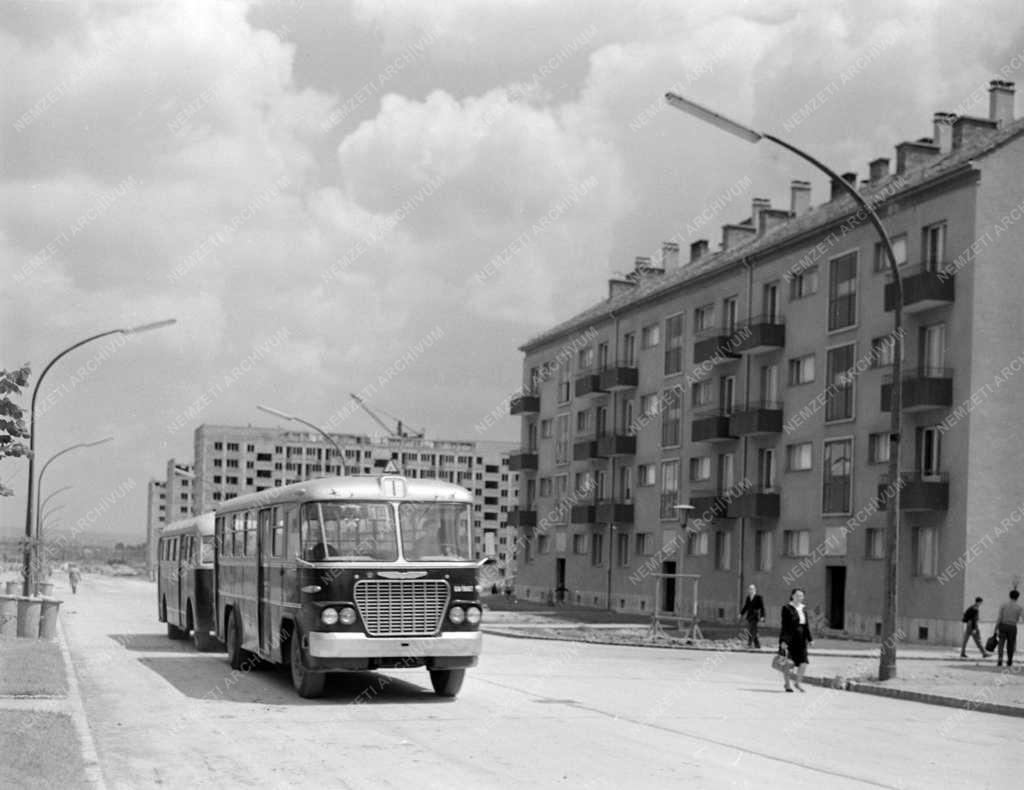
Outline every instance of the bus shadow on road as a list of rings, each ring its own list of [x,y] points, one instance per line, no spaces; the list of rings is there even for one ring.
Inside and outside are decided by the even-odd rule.
[[[151,633],[126,633],[124,634],[107,634],[108,638],[130,651],[193,654],[200,655],[192,644],[191,640],[171,640],[164,635]]]
[[[194,653],[186,657],[140,657],[139,662],[160,676],[183,695],[199,700],[291,706],[326,704],[354,704],[377,705],[423,703],[443,704],[454,700],[435,695],[429,688],[429,675],[423,670],[423,686],[394,675],[388,675],[382,672],[359,672],[333,673],[328,676],[323,696],[316,699],[303,699],[292,689],[290,673],[286,667],[263,666],[246,671],[232,671],[224,656],[213,653]]]

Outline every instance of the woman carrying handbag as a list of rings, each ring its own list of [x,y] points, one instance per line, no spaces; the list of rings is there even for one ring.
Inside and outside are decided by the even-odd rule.
[[[813,642],[804,601],[805,594],[803,588],[793,588],[789,602],[781,608],[780,651],[785,644],[787,657],[792,661],[795,669],[795,677],[793,684],[797,690],[804,692],[801,682],[808,660],[808,646]],[[785,691],[792,692],[791,680],[792,670],[784,670]]]

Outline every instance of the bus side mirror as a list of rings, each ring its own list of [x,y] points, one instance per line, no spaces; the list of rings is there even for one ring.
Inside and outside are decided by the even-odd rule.
[[[478,567],[483,567],[497,564],[497,560],[491,556],[486,556],[478,561]]]

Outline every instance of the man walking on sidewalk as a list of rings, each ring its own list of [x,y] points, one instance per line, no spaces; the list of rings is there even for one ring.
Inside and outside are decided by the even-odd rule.
[[[748,640],[748,647],[754,647],[760,650],[760,644],[758,634],[758,624],[765,619],[765,610],[762,596],[758,594],[755,584],[748,587],[748,594],[741,609],[741,615],[745,616],[747,622]]]
[[[1015,589],[1010,591],[1009,600],[1000,607],[997,618],[997,634],[998,638],[997,655],[997,666],[1002,666],[1003,660],[1004,644],[1006,649],[1007,666],[1012,668],[1017,632],[1017,625],[1022,613],[1022,608],[1017,602],[1020,593]]]
[[[964,631],[961,649],[960,658],[967,659],[966,648],[969,638],[973,637],[974,641],[982,655],[986,659],[989,655],[985,650],[982,643],[978,624],[980,605],[984,600],[980,597],[976,597],[974,604],[966,609],[963,615]]]

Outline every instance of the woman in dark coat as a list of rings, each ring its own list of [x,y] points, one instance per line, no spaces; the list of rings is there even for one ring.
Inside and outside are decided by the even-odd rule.
[[[790,601],[782,607],[780,638],[780,646],[785,643],[788,657],[795,663],[795,676],[794,684],[797,690],[804,692],[801,682],[808,660],[807,648],[813,641],[809,627],[808,616],[804,603],[804,589],[796,588],[791,592]],[[785,674],[785,691],[792,692],[790,672]]]

